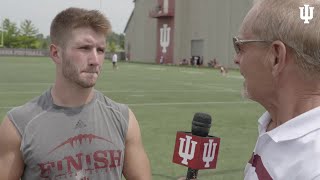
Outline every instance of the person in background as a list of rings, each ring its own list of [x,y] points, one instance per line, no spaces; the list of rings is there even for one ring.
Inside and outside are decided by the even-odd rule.
[[[113,70],[114,69],[118,69],[117,62],[118,61],[118,57],[116,53],[114,53],[112,57]]]
[[[159,62],[160,60],[160,64],[163,64],[164,62],[164,58],[165,57],[161,56]]]
[[[209,61],[208,64],[208,66],[213,68],[215,69],[219,69],[221,74],[224,76],[227,75],[228,71],[228,69],[222,65],[220,65],[216,59],[215,57],[214,59]]]

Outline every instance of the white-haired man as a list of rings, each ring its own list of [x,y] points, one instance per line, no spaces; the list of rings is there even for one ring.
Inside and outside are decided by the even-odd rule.
[[[245,79],[244,88],[246,96],[262,105],[268,111],[259,118],[259,135],[251,158],[245,169],[245,180],[313,180],[320,179],[320,55],[320,35],[319,31],[320,19],[320,1],[314,0],[259,0],[254,2],[253,6],[246,16],[240,28],[239,35],[233,38],[234,47],[236,52],[235,63],[239,65],[241,73]],[[304,7],[304,3],[314,8],[314,16],[309,23],[305,25],[304,20],[300,19],[300,7]]]

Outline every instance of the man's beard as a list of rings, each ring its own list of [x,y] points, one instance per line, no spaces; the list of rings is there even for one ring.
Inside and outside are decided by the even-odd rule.
[[[70,59],[66,58],[65,57],[62,63],[62,70],[63,76],[71,82],[74,83],[83,88],[91,88],[95,86],[96,82],[96,80],[81,78],[80,75],[80,70],[73,64],[72,64]],[[95,70],[94,70],[90,69],[92,70],[87,70],[87,72],[95,72]],[[98,75],[98,72],[97,73]]]

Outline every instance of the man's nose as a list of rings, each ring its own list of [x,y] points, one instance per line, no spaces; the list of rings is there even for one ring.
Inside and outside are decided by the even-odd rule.
[[[99,65],[99,55],[96,49],[93,49],[91,53],[90,52],[89,65],[91,66],[95,66]]]
[[[238,65],[240,65],[240,62],[238,56],[236,55],[238,54],[234,55],[233,60],[234,58],[234,63]]]

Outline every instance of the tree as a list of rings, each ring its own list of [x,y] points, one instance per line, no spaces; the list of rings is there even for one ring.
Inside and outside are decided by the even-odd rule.
[[[15,23],[13,23],[8,19],[7,18],[3,20],[4,40],[4,46],[10,48],[19,47],[19,42],[18,37],[20,32]]]
[[[119,46],[123,51],[125,48],[125,38],[124,34],[120,34],[119,39]]]
[[[48,36],[45,38],[43,34],[39,34],[35,37],[37,38],[37,43],[38,41],[37,45],[39,45],[35,48],[40,49],[48,49],[50,42],[50,36]]]
[[[0,47],[1,49],[4,45],[3,42],[4,44],[4,39],[2,38],[4,38],[3,34],[4,36],[3,22],[0,22],[1,23],[1,27],[0,36],[1,36],[0,43]]]
[[[116,49],[116,43],[114,42],[110,42],[108,48],[109,46],[109,51],[113,53],[116,52],[117,47]]]
[[[37,30],[33,24],[32,24],[31,20],[24,20],[20,25],[20,30],[21,36],[19,38],[20,44],[21,42],[22,47],[27,48],[36,48],[37,40],[36,36],[38,32],[38,28]]]
[[[107,37],[107,41],[109,45],[112,41],[113,42],[116,43],[117,41],[117,34],[113,32]]]
[[[30,36],[31,36],[35,37],[38,33],[38,29],[32,24],[31,20],[25,20],[21,23],[20,27],[21,35]]]
[[[114,43],[115,47],[115,49],[124,49],[125,43],[124,34],[118,34],[114,32],[113,32],[107,37],[107,41],[109,45],[112,43]]]
[[[12,22],[8,19],[4,19],[3,21],[4,43],[4,47],[11,48],[32,48],[43,49],[47,49],[49,44],[50,44],[50,38],[49,36],[45,37],[44,36],[43,34],[39,34],[37,28],[32,24],[31,20],[25,20],[20,24],[20,28],[18,28],[16,24]]]

